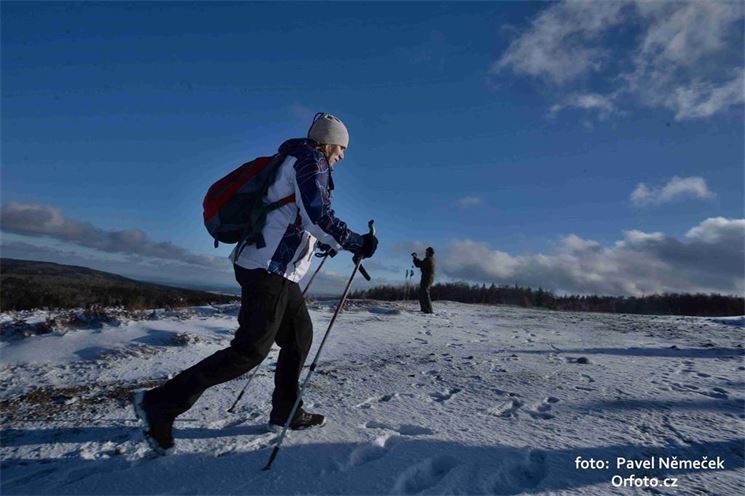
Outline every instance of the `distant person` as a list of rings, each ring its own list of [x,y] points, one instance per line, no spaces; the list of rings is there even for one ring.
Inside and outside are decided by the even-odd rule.
[[[266,196],[266,202],[273,202],[294,194],[296,200],[269,212],[263,232],[265,247],[239,243],[230,255],[242,297],[238,320],[239,326],[229,347],[215,353],[156,388],[135,393],[134,404],[138,417],[143,420],[146,440],[155,451],[164,454],[174,446],[172,425],[176,417],[190,409],[206,389],[241,376],[262,362],[275,341],[281,349],[277,362],[269,423],[273,430],[281,429],[287,421],[299,393],[299,377],[311,345],[313,334],[312,322],[298,283],[308,270],[316,243],[322,243],[335,250],[347,250],[364,258],[372,257],[376,250],[378,241],[373,234],[360,235],[350,230],[345,223],[336,217],[331,207],[332,173],[335,164],[343,159],[348,145],[349,133],[341,120],[329,114],[318,113],[312,122],[307,138],[289,139],[278,148],[283,161]],[[323,415],[298,408],[288,427],[294,430],[324,426],[327,420]]]
[[[434,282],[435,270],[434,251],[432,247],[427,247],[425,254],[425,258],[420,260],[416,253],[412,253],[413,261],[414,265],[421,269],[421,276],[419,292],[419,298],[421,311],[429,314],[433,313],[430,293],[430,289]]]

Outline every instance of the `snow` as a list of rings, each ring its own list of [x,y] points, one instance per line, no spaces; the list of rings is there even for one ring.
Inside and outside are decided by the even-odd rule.
[[[117,323],[2,340],[0,376],[2,416],[2,494],[643,494],[742,494],[745,483],[743,430],[745,413],[742,334],[745,319],[565,313],[512,307],[435,302],[435,315],[426,315],[390,302],[354,301],[337,319],[305,397],[306,409],[327,414],[330,423],[325,428],[291,433],[285,440],[271,471],[262,471],[277,435],[266,428],[277,350],[261,366],[236,415],[226,413],[248,376],[211,389],[175,423],[176,450],[171,456],[154,457],[142,438],[128,399],[133,389],[151,387],[228,344],[236,327],[236,306],[200,307],[182,311],[158,311],[147,320],[120,319]],[[612,478],[634,477],[677,478],[677,488],[613,487]],[[316,335],[310,363],[332,316],[333,304],[317,303],[310,308]],[[642,466],[645,460],[687,460],[689,465],[647,468],[616,467],[620,457]],[[609,462],[609,469],[576,468],[577,459]],[[721,461],[719,468],[691,468],[691,461]],[[48,317],[37,312],[26,316],[41,323]],[[17,321],[19,316],[2,315],[1,324]]]

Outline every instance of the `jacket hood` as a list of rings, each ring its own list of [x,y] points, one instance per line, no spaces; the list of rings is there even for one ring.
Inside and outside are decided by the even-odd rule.
[[[314,148],[318,145],[316,141],[308,138],[294,138],[286,141],[279,147],[278,151],[281,153],[290,153],[294,150],[299,148],[306,147]]]
[[[304,156],[307,154],[311,154],[316,157],[316,160],[321,160],[327,164],[326,159],[322,152],[321,152],[315,148],[319,145],[316,141],[308,138],[294,138],[284,142],[278,149],[279,153],[287,155],[292,155],[298,157]],[[334,190],[334,185],[331,173],[334,170],[334,166],[327,165],[329,169],[328,186],[329,193]]]

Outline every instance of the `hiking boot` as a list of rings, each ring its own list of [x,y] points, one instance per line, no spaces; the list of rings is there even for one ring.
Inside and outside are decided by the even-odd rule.
[[[310,413],[300,408],[295,415],[294,419],[289,426],[289,430],[300,430],[318,427],[322,427],[326,425],[327,421],[326,417],[320,414]],[[270,418],[269,429],[275,432],[278,432],[282,430],[286,421],[280,421],[276,419]]]
[[[172,426],[174,419],[169,417],[158,411],[157,406],[147,403],[146,391],[136,391],[133,396],[133,405],[136,416],[143,422],[143,430],[144,436],[149,445],[154,451],[160,455],[165,455],[172,451],[174,444],[174,439],[172,433]]]

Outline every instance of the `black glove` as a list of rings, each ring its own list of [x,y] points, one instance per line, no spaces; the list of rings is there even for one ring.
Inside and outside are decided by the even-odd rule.
[[[363,243],[361,248],[358,253],[361,257],[366,258],[371,258],[374,254],[377,248],[378,244],[378,239],[372,234],[369,233],[362,236]]]

